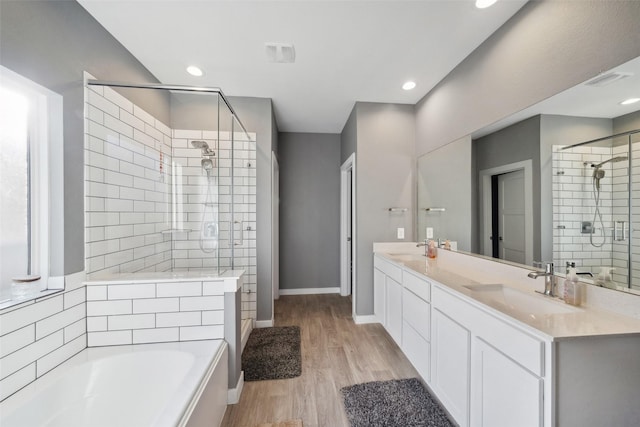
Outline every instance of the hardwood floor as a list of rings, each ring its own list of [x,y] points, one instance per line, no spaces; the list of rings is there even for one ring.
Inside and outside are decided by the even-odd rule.
[[[323,295],[283,296],[275,302],[275,326],[299,325],[301,329],[302,375],[293,379],[245,382],[244,389],[239,403],[228,407],[222,425],[226,427],[254,427],[259,424],[294,419],[302,419],[305,427],[332,427],[349,426],[344,411],[340,389],[345,386],[370,381],[417,377],[417,373],[398,347],[380,324],[355,325],[351,316],[351,298],[332,294]]]

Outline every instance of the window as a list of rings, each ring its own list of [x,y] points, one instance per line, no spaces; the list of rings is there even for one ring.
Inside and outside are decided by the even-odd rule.
[[[58,119],[61,123],[61,101],[59,96],[0,66],[0,305],[10,299],[16,302],[41,296],[41,290],[62,287],[59,280],[50,280],[49,249],[49,229],[50,217],[49,204],[51,177],[49,168],[51,148],[58,143],[59,135],[54,134],[53,129],[61,130],[61,125],[54,124]]]

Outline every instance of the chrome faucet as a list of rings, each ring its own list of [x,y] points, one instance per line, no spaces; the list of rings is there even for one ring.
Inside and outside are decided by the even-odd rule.
[[[529,278],[535,279],[544,275],[545,279],[545,288],[543,294],[548,296],[555,297],[556,295],[556,285],[557,287],[556,279],[554,275],[554,266],[553,262],[546,263],[545,272],[537,271],[530,272],[528,275]]]
[[[423,243],[417,243],[416,247],[420,247],[424,246],[425,248],[425,256],[427,256],[428,247],[428,243],[429,243],[427,239],[425,239]]]

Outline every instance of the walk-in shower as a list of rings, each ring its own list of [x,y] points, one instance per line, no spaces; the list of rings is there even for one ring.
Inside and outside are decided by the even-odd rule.
[[[105,274],[119,273],[187,271],[196,275],[205,270],[222,275],[228,270],[244,270],[241,305],[243,320],[256,318],[256,178],[255,163],[256,155],[255,134],[249,133],[220,89],[170,85],[143,85],[93,80],[88,76],[85,103],[86,118],[85,167],[85,269],[89,279]]]
[[[640,246],[633,243],[638,227],[636,218],[640,216],[640,168],[633,168],[640,160],[640,130],[632,130],[567,146],[554,146],[552,158],[553,180],[553,256],[555,264],[561,266],[575,264],[579,271],[592,273],[595,277],[602,271],[612,272],[613,282],[607,287],[640,290]]]

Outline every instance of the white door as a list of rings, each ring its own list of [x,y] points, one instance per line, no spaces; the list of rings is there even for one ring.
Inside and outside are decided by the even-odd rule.
[[[526,246],[525,229],[525,183],[524,170],[518,170],[516,171],[498,175],[498,212],[499,234],[499,258],[510,261],[522,264],[526,264],[525,251]]]

